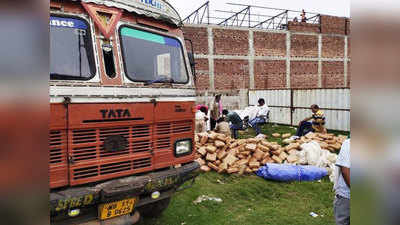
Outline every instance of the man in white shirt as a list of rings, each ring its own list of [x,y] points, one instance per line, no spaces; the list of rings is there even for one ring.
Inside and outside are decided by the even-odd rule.
[[[267,122],[269,109],[267,105],[265,104],[265,100],[262,98],[261,97],[258,101],[259,105],[258,106],[258,111],[255,118],[249,121],[249,123],[255,130],[257,135],[261,134],[261,130],[260,125],[264,124]]]
[[[208,119],[207,115],[208,113],[208,111],[206,107],[205,106],[201,106],[197,111],[195,115],[196,123],[196,133],[202,133],[207,131],[207,128],[206,123]]]
[[[336,223],[338,225],[350,225],[350,167],[351,163],[350,158],[350,138],[343,143],[343,144],[336,162],[338,173],[336,182],[334,187],[336,196],[334,202],[334,212]]]

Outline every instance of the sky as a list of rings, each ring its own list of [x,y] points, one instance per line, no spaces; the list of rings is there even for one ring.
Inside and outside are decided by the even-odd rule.
[[[235,3],[249,5],[253,5],[276,8],[286,9],[300,11],[303,9],[307,12],[312,12],[343,17],[350,17],[350,0],[210,0],[210,15],[216,17],[229,17],[229,13],[216,12],[215,10],[233,11],[237,12],[243,9],[245,6],[236,6],[228,5],[225,3]],[[173,7],[177,9],[183,19],[207,1],[208,0],[168,0],[172,5]],[[251,13],[266,15],[276,15],[282,11],[280,11],[261,9],[254,9]]]

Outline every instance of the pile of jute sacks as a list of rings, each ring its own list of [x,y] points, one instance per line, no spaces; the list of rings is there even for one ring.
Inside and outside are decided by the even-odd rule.
[[[196,134],[196,160],[201,166],[201,170],[205,172],[214,170],[220,173],[237,174],[252,173],[256,171],[267,163],[277,163],[302,164],[299,157],[303,144],[315,141],[324,149],[334,152],[339,151],[343,142],[348,138],[342,135],[336,136],[333,134],[326,134],[308,133],[307,135],[295,140],[290,138],[291,134],[271,134],[276,138],[282,138],[283,145],[280,145],[276,142],[271,142],[266,139],[259,138],[239,139],[236,140],[219,133],[210,132]]]

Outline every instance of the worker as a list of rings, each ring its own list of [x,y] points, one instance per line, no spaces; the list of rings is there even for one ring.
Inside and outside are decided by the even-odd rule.
[[[303,8],[301,15],[301,22],[307,22],[306,13]]]
[[[231,135],[231,132],[229,124],[225,119],[224,117],[220,117],[217,121],[217,126],[216,124],[215,132],[223,134],[228,137],[232,136]]]
[[[197,106],[196,104],[196,110],[200,110],[202,108],[200,107],[205,107],[208,112],[208,107],[207,106],[202,104],[198,104]]]
[[[195,115],[196,123],[195,125],[196,133],[201,133],[206,132],[206,123],[208,120],[207,113],[208,115],[208,110],[205,106],[201,106],[197,111]]]
[[[351,164],[350,157],[350,138],[343,143],[339,154],[336,162],[337,172],[337,178],[334,187],[335,192],[334,209],[334,214],[337,225],[349,225],[350,223],[350,168]]]
[[[307,134],[308,132],[325,133],[326,133],[326,130],[324,126],[325,124],[325,117],[323,111],[321,111],[318,105],[315,104],[311,106],[312,116],[306,118],[299,123],[299,126],[296,133],[296,136],[293,136],[292,139],[296,139]],[[312,123],[307,121],[312,120]]]
[[[261,133],[261,125],[265,124],[267,122],[268,118],[269,109],[267,105],[265,104],[265,100],[262,98],[261,97],[258,101],[258,111],[255,118],[250,121],[249,122],[250,126],[256,131],[256,135],[262,134]]]
[[[229,111],[225,109],[224,109],[222,114],[225,116],[227,122],[230,122],[230,127],[232,135],[233,138],[236,139],[238,138],[238,130],[243,130],[243,122],[239,115],[235,112],[233,111]]]
[[[219,94],[217,94],[210,108],[210,130],[214,130],[216,126],[216,123],[220,116],[221,116],[222,110],[221,95]]]

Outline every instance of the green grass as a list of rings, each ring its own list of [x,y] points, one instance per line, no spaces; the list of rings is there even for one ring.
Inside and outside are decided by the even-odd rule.
[[[299,182],[285,183],[269,181],[265,180],[254,175],[246,175],[242,176],[234,175],[218,174],[214,172],[210,172],[199,175],[194,186],[174,195],[169,206],[160,218],[148,219],[143,220],[139,225],[334,225],[333,210],[333,200],[332,183],[326,178],[319,182]],[[271,133],[295,133],[295,128],[288,126],[280,126],[269,124],[262,127],[262,132],[270,137],[268,140],[281,143],[281,138],[271,138]],[[220,198],[224,201],[220,203],[206,201],[196,205],[192,202],[201,195]],[[254,137],[254,130],[250,128],[240,134],[240,138]],[[310,217],[309,212],[314,212],[321,216],[316,218]],[[348,132],[332,131],[336,134],[343,134],[348,135]]]
[[[244,176],[230,175],[223,175],[212,172],[199,175],[194,186],[182,192],[176,194],[173,198],[169,206],[160,218],[156,219],[144,219],[139,225],[255,225],[264,225],[268,224],[277,225],[286,225],[290,224],[303,225],[334,225],[333,211],[332,206],[333,198],[332,185],[327,178],[319,182],[302,182],[284,183],[268,181],[253,175]],[[196,198],[202,195],[221,198],[224,202],[220,203],[207,201],[197,204],[192,203]],[[310,217],[309,212],[314,212],[321,216],[316,218]]]

